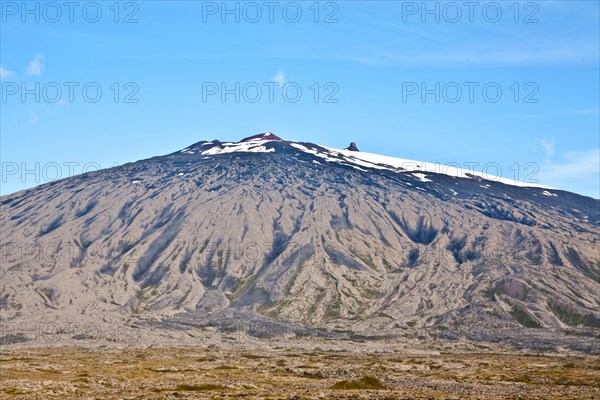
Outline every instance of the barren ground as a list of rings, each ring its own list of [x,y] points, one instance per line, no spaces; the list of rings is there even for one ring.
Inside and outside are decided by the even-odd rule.
[[[16,349],[5,348],[0,351],[0,399],[159,399],[182,398],[207,399],[304,399],[327,398],[370,399],[600,399],[600,363],[597,356],[553,356],[510,354],[466,354],[414,355],[389,352],[312,350],[290,349],[241,350],[209,348],[111,349],[87,349],[72,347]]]

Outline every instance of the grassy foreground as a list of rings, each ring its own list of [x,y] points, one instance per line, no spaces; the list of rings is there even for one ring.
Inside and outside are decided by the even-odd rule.
[[[600,365],[597,357],[478,354],[444,354],[432,356],[416,356],[387,353],[285,350],[238,350],[164,348],[160,349],[89,350],[67,347],[0,351],[0,398],[29,399],[59,398],[64,399],[238,399],[313,399],[317,398],[378,399],[600,399]]]

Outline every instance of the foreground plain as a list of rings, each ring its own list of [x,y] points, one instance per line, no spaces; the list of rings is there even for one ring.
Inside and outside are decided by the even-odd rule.
[[[380,352],[345,352],[322,350],[307,351],[284,349],[254,350],[230,350],[203,348],[115,349],[93,350],[71,347],[37,349],[3,349],[0,353],[0,398],[5,399],[168,399],[175,398],[214,399],[305,399],[324,398],[363,399],[600,399],[600,363],[597,356],[553,356],[510,354],[462,354],[416,355]]]

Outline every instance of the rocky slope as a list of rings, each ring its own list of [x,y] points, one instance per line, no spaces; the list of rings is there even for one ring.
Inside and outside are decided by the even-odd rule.
[[[459,336],[485,341],[506,340],[549,343],[553,347],[576,340],[578,348],[591,352],[600,327],[599,201],[572,193],[517,184],[455,169],[433,172],[418,163],[366,154],[355,149],[335,150],[312,144],[285,141],[271,134],[260,134],[237,143],[201,142],[175,153],[54,182],[0,198],[2,265],[0,272],[0,319],[14,339],[19,324],[49,321],[117,321],[149,329],[170,330],[238,321],[253,321],[256,336],[280,333],[339,335],[366,338],[388,338],[406,335],[453,338]]]

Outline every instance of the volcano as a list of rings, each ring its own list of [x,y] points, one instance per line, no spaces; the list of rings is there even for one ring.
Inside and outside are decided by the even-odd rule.
[[[504,342],[517,346],[556,348],[565,346],[591,352],[596,351],[600,324],[599,200],[572,193],[453,167],[307,143],[284,140],[269,132],[235,142],[201,141],[174,153],[56,181],[0,198],[2,265],[0,272],[0,322],[5,326],[3,342],[32,340],[18,328],[39,322],[112,321],[165,335],[194,327],[213,327],[228,321],[253,321],[252,335],[260,337],[275,335],[357,337],[367,340],[387,340],[408,336],[453,340],[460,338],[481,342]]]

